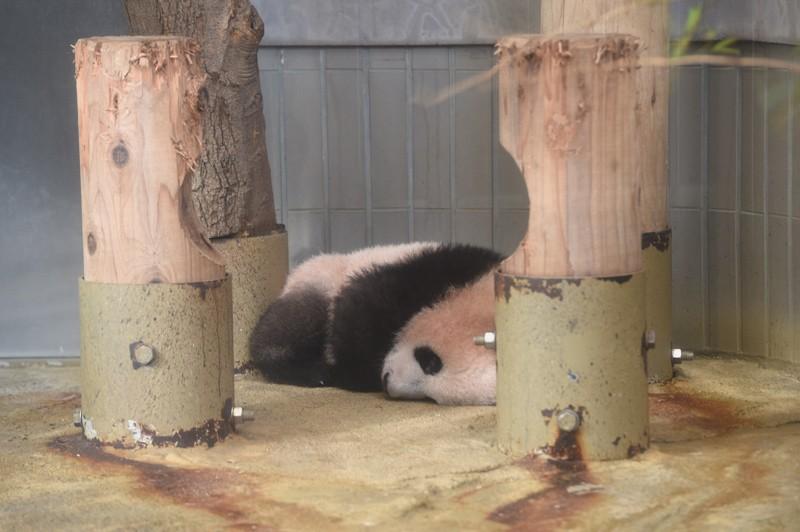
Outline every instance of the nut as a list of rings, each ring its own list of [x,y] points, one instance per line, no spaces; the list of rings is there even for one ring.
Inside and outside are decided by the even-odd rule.
[[[481,336],[477,336],[473,338],[475,345],[481,345],[489,349],[496,349],[496,332],[486,332]]]
[[[577,412],[570,408],[566,408],[558,412],[556,420],[559,428],[560,429],[567,432],[573,432],[579,428],[581,421],[581,417]]]

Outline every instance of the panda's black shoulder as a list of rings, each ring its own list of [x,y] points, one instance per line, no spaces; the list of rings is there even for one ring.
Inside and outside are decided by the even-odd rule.
[[[451,288],[463,287],[473,282],[498,265],[503,257],[493,250],[466,244],[441,244],[425,248],[398,261],[373,266],[356,275],[345,285],[336,300],[335,313],[342,311],[341,305],[351,302],[357,305],[364,305],[364,312],[368,312],[371,306],[375,310],[381,310],[380,315],[391,323],[403,325],[414,315],[427,306],[431,306],[443,298]]]
[[[425,248],[398,261],[373,266],[354,276],[342,291],[340,300],[363,294],[364,299],[383,294],[392,297],[391,303],[402,316],[414,315],[423,306],[430,305],[441,299],[450,288],[457,288],[471,283],[496,266],[503,259],[495,251],[475,246],[463,244],[443,244],[428,248]]]
[[[496,266],[503,258],[500,254],[490,249],[467,244],[442,244],[431,248],[425,248],[417,255],[412,256],[401,262],[418,268],[443,283],[457,285],[466,284],[476,279]]]
[[[421,250],[399,261],[373,266],[353,277],[335,298],[329,341],[333,356],[337,386],[359,390],[380,390],[380,373],[384,358],[391,349],[396,335],[413,316],[443,299],[451,289],[465,286],[475,281],[498,265],[503,258],[492,250],[464,244],[443,244]]]

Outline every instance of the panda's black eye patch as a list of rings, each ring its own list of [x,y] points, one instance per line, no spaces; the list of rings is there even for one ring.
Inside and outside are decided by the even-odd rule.
[[[428,375],[435,375],[443,368],[443,364],[440,358],[433,350],[426,346],[419,347],[414,350],[414,356],[424,373]]]

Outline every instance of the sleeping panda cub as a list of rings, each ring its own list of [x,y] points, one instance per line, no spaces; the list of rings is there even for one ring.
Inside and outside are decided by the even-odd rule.
[[[494,298],[493,275],[502,258],[493,251],[468,245],[428,243],[412,243],[401,245],[374,247],[347,254],[325,254],[310,259],[291,272],[281,296],[264,312],[251,337],[251,354],[254,364],[273,382],[306,386],[333,386],[355,391],[384,391],[388,397],[399,399],[431,399],[441,404],[495,404],[496,359],[494,351],[473,344],[473,338],[494,329]]]

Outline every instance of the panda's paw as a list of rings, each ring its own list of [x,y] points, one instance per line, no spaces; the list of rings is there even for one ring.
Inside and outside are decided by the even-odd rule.
[[[325,366],[323,359],[328,318],[328,299],[320,292],[308,289],[289,292],[272,303],[262,316],[254,329],[250,341],[250,352],[253,363],[270,380],[274,382],[307,386],[322,386],[327,381]]]

